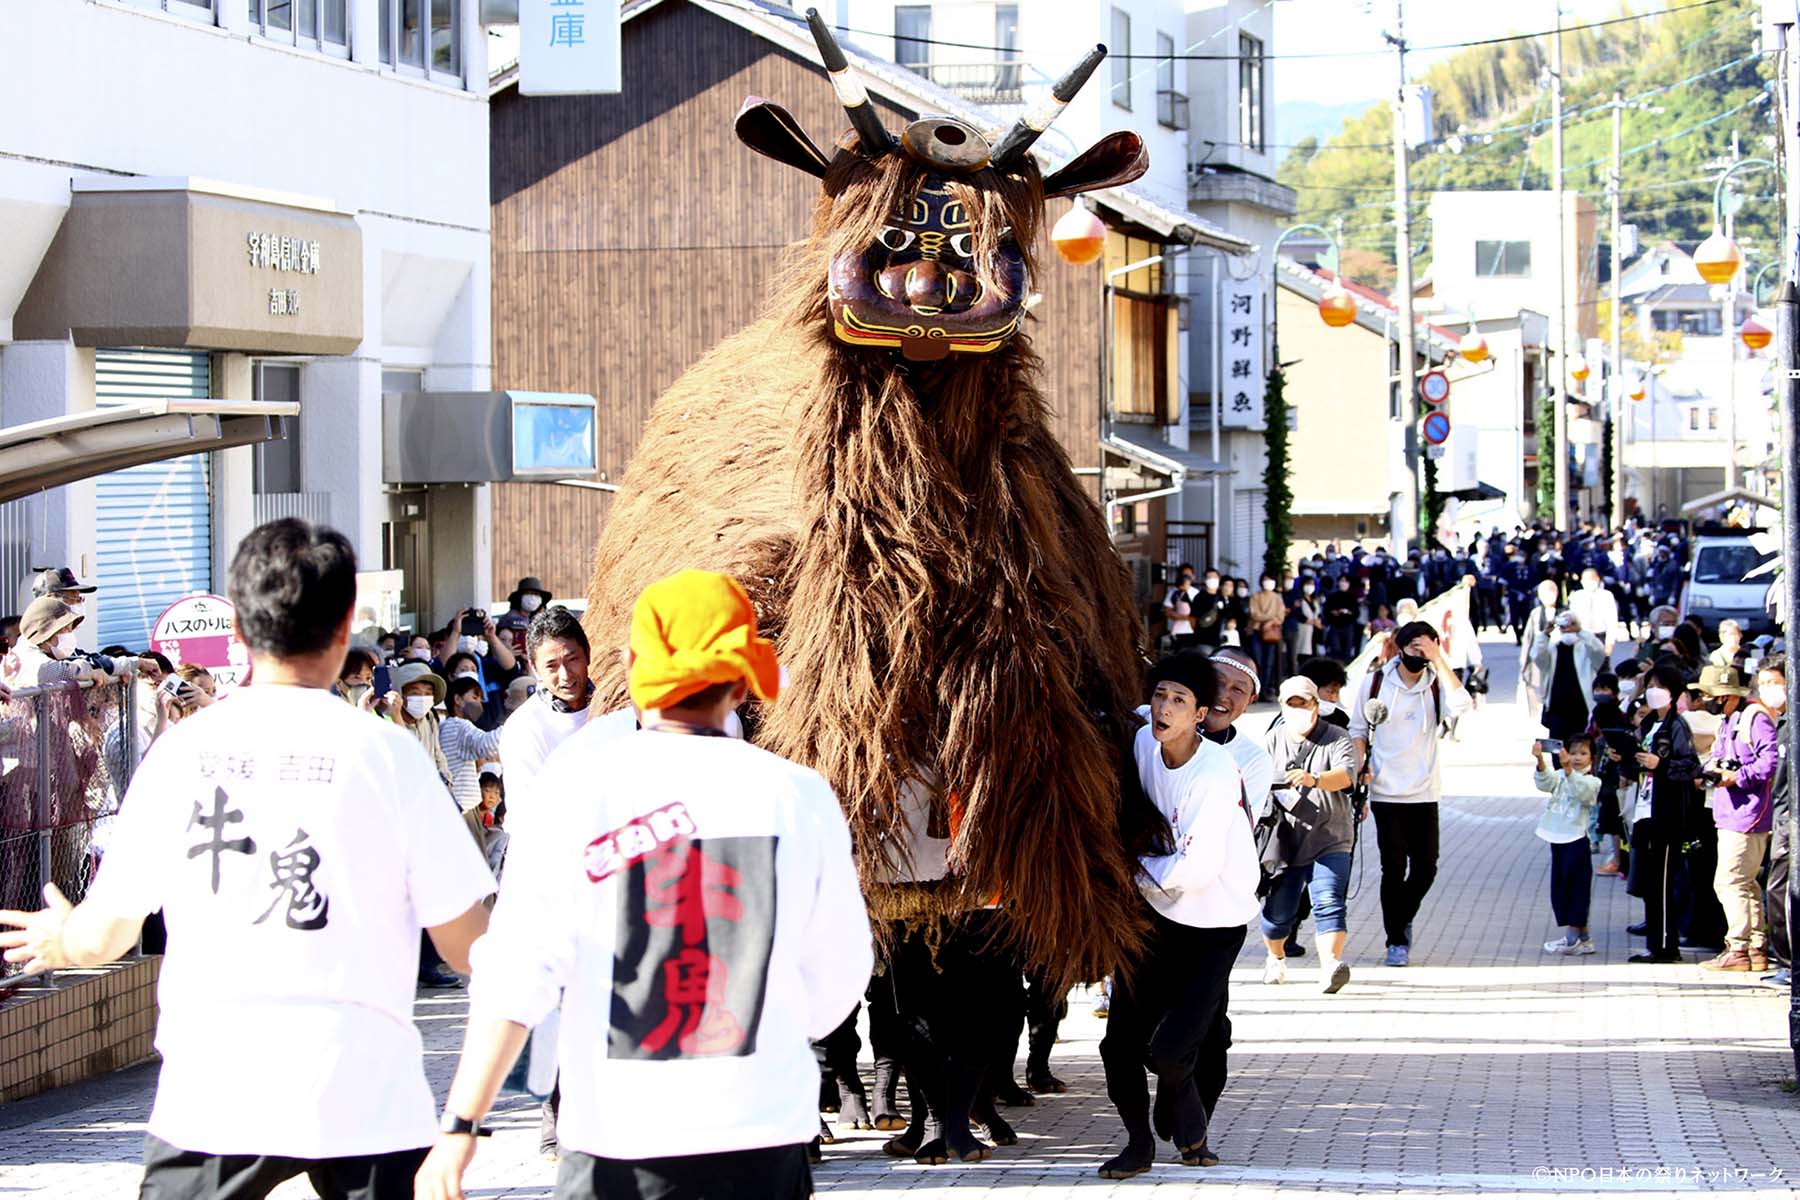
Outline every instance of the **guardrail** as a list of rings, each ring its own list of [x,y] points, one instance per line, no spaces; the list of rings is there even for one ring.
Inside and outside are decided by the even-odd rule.
[[[41,906],[43,885],[53,882],[73,901],[81,900],[94,874],[107,819],[117,812],[138,760],[137,677],[130,673],[114,679],[61,683],[15,690],[0,714],[0,908],[32,910]],[[16,974],[18,967],[0,967],[0,975]]]

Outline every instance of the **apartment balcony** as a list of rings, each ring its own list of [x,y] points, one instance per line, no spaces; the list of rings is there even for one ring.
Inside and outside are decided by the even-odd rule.
[[[901,64],[969,102],[982,105],[1022,105],[1025,101],[1025,86],[1032,81],[1026,78],[1027,65],[1016,62],[968,62],[928,63]]]

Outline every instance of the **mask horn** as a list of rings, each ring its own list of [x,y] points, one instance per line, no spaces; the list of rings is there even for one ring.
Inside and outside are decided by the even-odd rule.
[[[892,150],[893,140],[875,111],[866,90],[816,8],[808,8],[806,17],[837,97],[843,106],[858,137],[862,154],[869,158],[877,157]]]
[[[993,164],[1000,167],[1013,165],[1020,161],[1035,141],[1054,121],[1085,84],[1108,53],[1105,45],[1096,45],[1080,62],[1052,87],[1048,96],[1037,105],[1023,113],[1012,128],[995,147],[992,156]]]

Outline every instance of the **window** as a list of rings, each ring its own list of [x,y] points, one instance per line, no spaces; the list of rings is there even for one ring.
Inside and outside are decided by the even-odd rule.
[[[1498,241],[1478,240],[1475,244],[1475,276],[1480,277],[1529,277],[1531,273],[1530,241]]]
[[[459,76],[461,70],[459,0],[379,0],[379,57],[384,64],[428,75]]]
[[[999,51],[995,83],[998,102],[1019,102],[1021,80],[1018,56],[1019,7],[1015,2],[995,5],[995,44]]]
[[[1131,81],[1130,77],[1131,27],[1130,14],[1115,6],[1112,10],[1111,23],[1110,64],[1113,102],[1121,108],[1131,109]]]
[[[1719,409],[1715,407],[1709,407],[1707,411],[1707,429],[1710,431],[1716,431],[1719,427]]]
[[[347,55],[347,30],[346,0],[251,0],[251,18],[263,36],[283,43]]]
[[[1762,563],[1764,556],[1747,543],[1704,546],[1696,554],[1693,571],[1693,583],[1743,583],[1747,575]]]
[[[894,28],[895,58],[900,65],[923,74],[930,63],[929,40],[931,36],[931,8],[927,5],[901,5],[894,8]]]
[[[1260,152],[1265,149],[1264,76],[1264,48],[1261,39],[1239,33],[1239,93],[1240,141],[1245,148]]]
[[[216,17],[215,0],[125,0],[137,7],[154,9],[180,16],[198,19],[206,23],[212,23]]]
[[[1698,406],[1691,406],[1688,410],[1688,427],[1690,431],[1699,431],[1700,427],[1700,410]]]
[[[1158,31],[1156,35],[1157,105],[1157,118],[1159,123],[1169,128],[1184,129],[1188,127],[1188,97],[1175,88],[1176,48],[1173,37]]]
[[[302,492],[300,428],[298,416],[283,421],[283,436],[279,439],[257,443],[254,449],[254,493],[260,495]],[[297,402],[300,398],[300,368],[294,364],[257,363],[254,378],[254,399],[260,402]]]

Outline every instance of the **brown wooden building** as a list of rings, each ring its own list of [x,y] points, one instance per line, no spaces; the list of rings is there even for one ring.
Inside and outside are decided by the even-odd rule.
[[[733,134],[733,119],[748,94],[781,102],[825,146],[847,125],[803,25],[776,13],[697,0],[640,0],[626,9],[622,38],[624,92],[617,95],[521,97],[510,70],[495,75],[491,100],[494,386],[593,394],[601,406],[597,486],[504,483],[493,486],[494,579],[501,584],[534,573],[560,596],[584,596],[593,547],[652,406],[660,394],[710,347],[754,320],[786,247],[807,235],[818,181],[748,150]],[[1077,470],[1113,497],[1158,489],[1154,457],[1101,451],[1104,272],[1170,244],[1203,241],[1239,251],[1243,245],[1123,188],[1088,197],[1113,233],[1106,258],[1088,267],[1071,267],[1046,248],[1027,331],[1043,358],[1056,429]],[[1113,389],[1118,410],[1152,412],[1177,399],[1176,299],[1164,293],[1163,273],[1147,269],[1116,280]],[[918,76],[845,46],[890,129],[928,111],[991,127],[1000,122]],[[1115,509],[1122,553],[1148,561],[1162,556],[1161,500]],[[1053,201],[1045,227],[1066,212],[1069,201]]]

